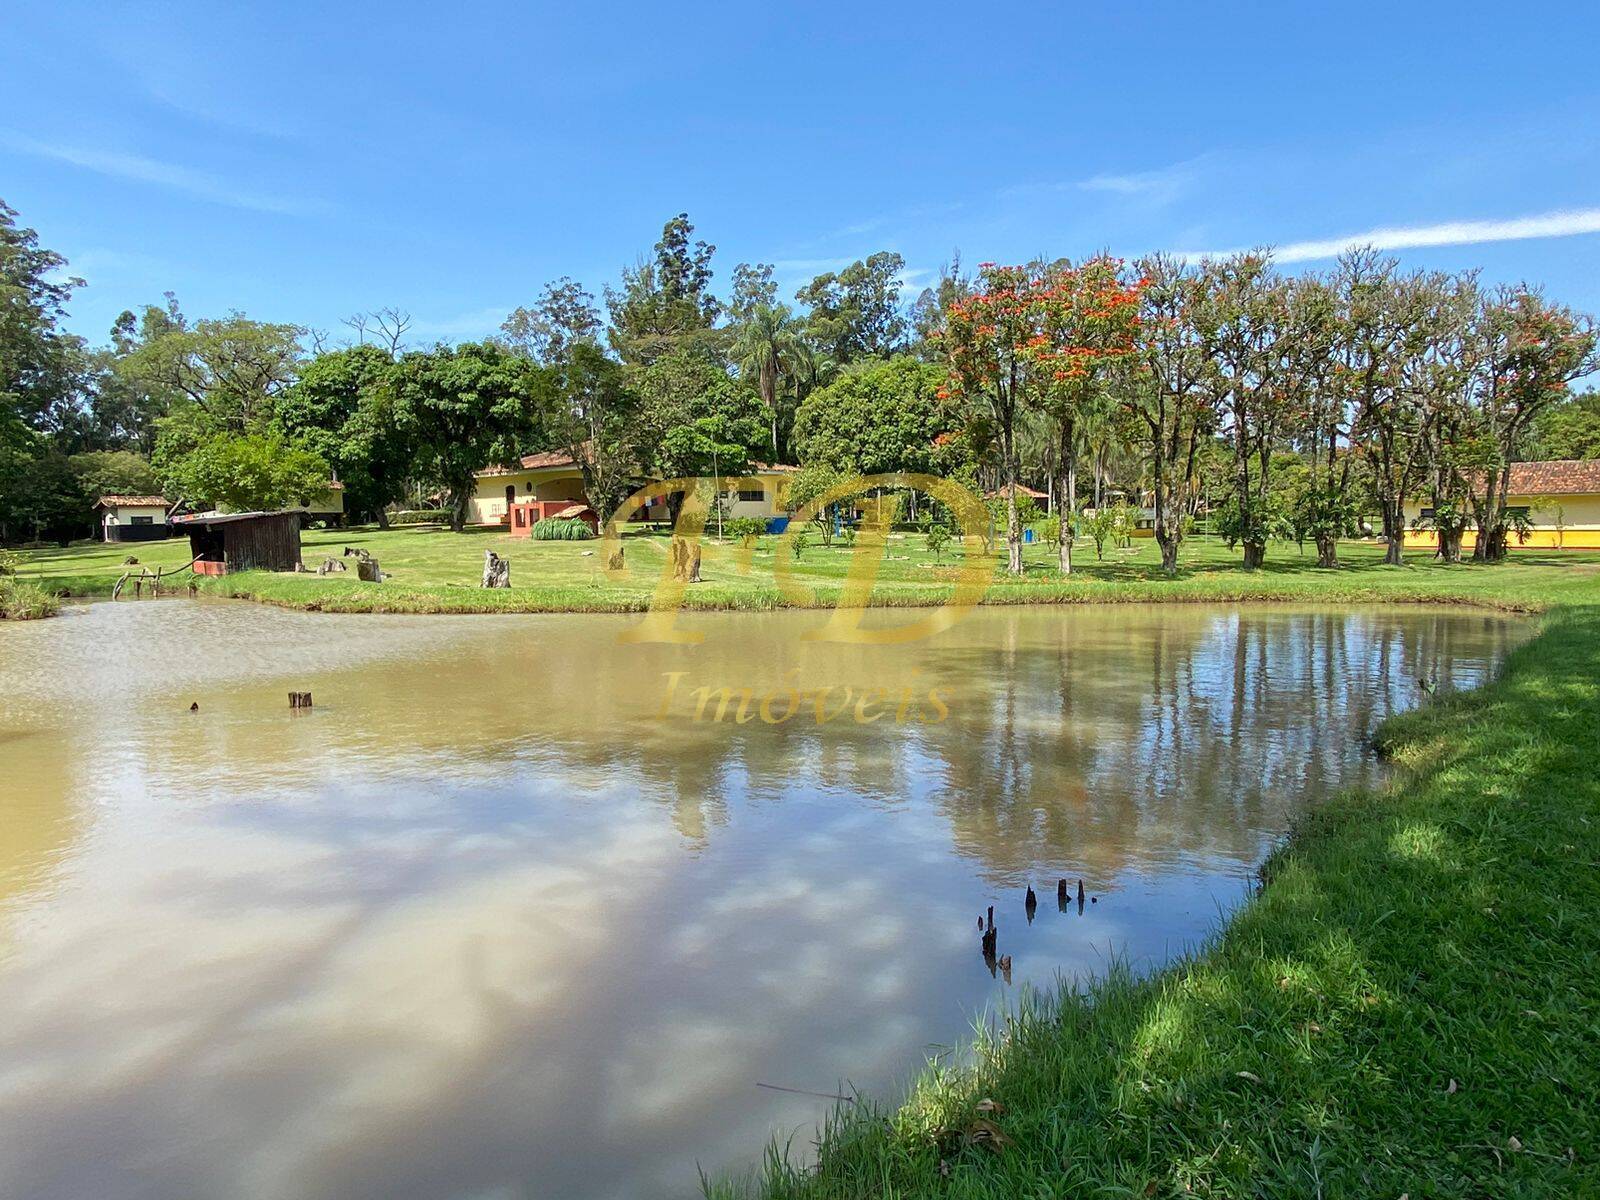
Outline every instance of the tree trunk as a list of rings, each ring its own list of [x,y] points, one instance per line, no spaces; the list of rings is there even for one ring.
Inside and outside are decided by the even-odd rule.
[[[451,531],[459,533],[464,530],[470,493],[469,489],[457,489],[453,494],[452,502],[451,523]]]
[[[1266,550],[1266,543],[1256,542],[1243,542],[1243,565],[1246,570],[1255,570],[1263,566]]]
[[[386,507],[380,505],[377,511],[376,520],[378,526],[380,530],[388,530],[390,526]]]
[[[1156,536],[1160,548],[1162,570],[1170,576],[1176,573],[1177,568],[1179,541],[1177,537],[1158,529]]]
[[[1459,526],[1439,528],[1438,534],[1439,554],[1444,562],[1450,564],[1460,564],[1464,529]]]
[[[1337,540],[1335,536],[1323,533],[1315,535],[1315,542],[1317,549],[1317,565],[1321,568],[1338,568],[1337,547]]]
[[[1381,503],[1383,530],[1386,546],[1384,562],[1388,565],[1403,565],[1404,514],[1402,501],[1384,499]]]
[[[1061,575],[1070,575],[1072,570],[1072,552],[1075,536],[1074,526],[1076,510],[1076,463],[1072,445],[1072,429],[1068,427],[1062,431],[1061,462],[1062,468],[1058,491],[1060,500],[1057,506],[1058,524],[1058,564]]]
[[[1007,511],[1007,533],[1008,567],[1009,573],[1020,576],[1023,572],[1021,530],[1020,516],[1017,508],[1014,484],[1008,494]]]

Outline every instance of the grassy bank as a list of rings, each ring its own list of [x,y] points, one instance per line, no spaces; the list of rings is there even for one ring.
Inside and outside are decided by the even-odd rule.
[[[1027,1005],[980,1045],[972,1069],[932,1072],[898,1112],[846,1109],[827,1132],[816,1171],[797,1171],[773,1160],[762,1178],[715,1192],[773,1197],[947,1196],[996,1198],[1073,1196],[1540,1197],[1600,1195],[1600,820],[1600,607],[1574,605],[1547,616],[1542,636],[1515,653],[1495,685],[1392,719],[1380,734],[1385,750],[1408,769],[1388,791],[1347,796],[1318,810],[1263,870],[1264,888],[1199,955],[1142,982],[1123,976]]]
[[[1086,544],[1071,578],[1060,577],[1049,546],[1029,545],[1022,578],[994,571],[985,604],[1145,601],[1460,602],[1537,610],[1600,585],[1600,553],[1519,551],[1502,566],[1444,566],[1419,552],[1403,567],[1385,566],[1379,545],[1352,541],[1340,549],[1344,564],[1338,571],[1321,571],[1292,545],[1274,545],[1265,569],[1244,573],[1237,553],[1210,539],[1189,542],[1176,579],[1162,574],[1154,545],[1145,538],[1098,561]],[[250,573],[198,583],[204,591],[298,608],[343,612],[639,611],[647,607],[666,560],[666,538],[638,534],[625,539],[631,578],[618,582],[603,575],[598,542],[534,542],[487,530],[457,534],[435,529],[309,531],[302,540],[308,567],[353,546],[372,552],[390,577],[380,584],[361,583],[345,573],[328,576]],[[793,583],[809,594],[801,600],[781,589],[777,575],[781,546],[768,537],[752,551],[708,542],[702,582],[688,589],[684,603],[692,608],[761,610],[804,604],[830,606],[837,600],[852,556],[849,547],[813,545],[789,564]],[[109,596],[130,552],[150,567],[181,567],[190,557],[186,540],[118,546],[87,546],[30,553],[22,576],[59,595]],[[936,559],[915,534],[892,539],[880,564],[872,603],[887,606],[935,605],[950,597],[961,560],[959,549]],[[513,588],[488,592],[477,586],[485,550],[511,560]]]
[[[53,593],[35,583],[17,580],[7,576],[0,576],[0,619],[21,620],[36,619],[55,615],[59,609],[59,601]]]

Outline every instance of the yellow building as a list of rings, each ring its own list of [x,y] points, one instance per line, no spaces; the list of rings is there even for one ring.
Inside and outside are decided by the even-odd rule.
[[[1600,549],[1600,461],[1565,460],[1514,464],[1511,468],[1507,507],[1524,511],[1534,526],[1525,542],[1519,542],[1514,534],[1509,540],[1509,548],[1568,549]],[[1419,501],[1406,504],[1406,547],[1437,548],[1437,535],[1433,530],[1414,528],[1419,518],[1432,517],[1432,508]],[[1472,549],[1477,535],[1470,526],[1464,535],[1463,548]]]
[[[584,502],[581,472],[570,455],[556,450],[524,456],[516,467],[492,466],[475,473],[475,488],[468,507],[468,523],[484,525],[504,524],[511,503],[562,501],[580,504]],[[788,482],[798,468],[757,464],[748,479],[727,481],[725,517],[776,517],[786,513],[785,500]],[[657,504],[635,518],[666,521],[668,513],[665,504]]]

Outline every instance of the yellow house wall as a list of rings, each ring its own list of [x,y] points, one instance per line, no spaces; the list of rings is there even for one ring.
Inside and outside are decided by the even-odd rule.
[[[753,478],[760,486],[763,496],[761,500],[741,500],[737,498],[740,488],[728,487],[726,515],[730,517],[745,517],[768,518],[781,515],[786,511],[784,503],[790,476],[785,473],[757,473]],[[756,488],[747,481],[743,490],[752,491]]]
[[[345,511],[343,489],[330,489],[311,499],[306,506],[312,513],[323,514],[341,514]]]
[[[480,477],[476,480],[474,493],[469,502],[468,522],[474,524],[498,524],[504,521],[506,513],[506,486],[514,486],[517,500],[569,500],[579,503],[585,502],[581,474],[576,467],[564,467]],[[667,512],[664,504],[650,506],[647,516],[652,520],[664,520]]]
[[[1508,496],[1507,504],[1513,506],[1528,506],[1533,527],[1526,542],[1518,542],[1514,535],[1510,540],[1511,549],[1600,549],[1600,493],[1554,497]],[[1431,549],[1437,546],[1437,535],[1431,530],[1416,530],[1412,526],[1424,505],[1418,502],[1406,504],[1405,546]],[[1475,545],[1476,533],[1469,527],[1463,538],[1463,546],[1469,550]],[[1563,528],[1557,529],[1558,519]]]

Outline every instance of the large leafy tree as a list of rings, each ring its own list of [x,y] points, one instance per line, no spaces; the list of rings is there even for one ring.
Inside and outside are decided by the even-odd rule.
[[[625,363],[646,364],[666,353],[695,344],[715,343],[718,339],[714,326],[722,308],[711,291],[713,244],[692,240],[694,228],[686,214],[679,214],[667,222],[650,258],[624,270],[621,289],[606,288],[605,298],[610,318],[609,340],[613,350]]]
[[[1485,302],[1478,317],[1483,349],[1480,411],[1485,434],[1494,449],[1493,466],[1478,476],[1482,486],[1474,489],[1472,502],[1478,533],[1473,557],[1494,562],[1505,557],[1509,524],[1507,513],[1510,467],[1539,415],[1566,397],[1570,383],[1600,368],[1596,355],[1597,333],[1593,321],[1548,301],[1530,288],[1503,288]]]
[[[123,365],[129,376],[144,387],[155,389],[199,409],[218,432],[244,432],[270,417],[274,400],[295,382],[302,359],[301,339],[306,331],[295,325],[259,322],[237,313],[221,319],[208,319],[169,329],[131,349]]]
[[[1149,488],[1154,512],[1154,535],[1160,549],[1163,571],[1176,573],[1179,550],[1200,497],[1204,454],[1217,425],[1216,413],[1201,385],[1205,366],[1201,340],[1191,316],[1200,299],[1197,271],[1178,258],[1157,254],[1138,261],[1142,281],[1140,314],[1141,336],[1137,353],[1118,364],[1118,394],[1128,417],[1141,431],[1140,445],[1147,459]]]
[[[650,429],[638,392],[629,385],[624,367],[604,354],[597,346],[581,343],[553,371],[553,403],[549,406],[548,427],[553,443],[563,446],[577,465],[582,477],[585,500],[604,523],[636,486],[649,452]]]
[[[125,450],[111,451],[88,451],[72,455],[68,461],[86,496],[93,498],[106,494],[147,495],[159,492],[162,485],[149,460],[136,452]]]
[[[40,246],[36,231],[17,224],[17,212],[0,200],[0,417],[16,420],[35,430],[50,432],[68,420],[76,396],[82,368],[82,340],[65,332],[60,325],[73,289],[82,286],[82,280],[61,275],[67,264],[63,256]]]
[[[451,496],[451,527],[458,532],[464,527],[469,501],[474,491],[474,472],[491,463],[514,460],[524,446],[539,442],[554,401],[553,371],[494,345],[470,343],[455,347],[440,346],[431,351],[407,353],[395,364],[388,388],[391,396],[394,422],[416,450],[418,467],[443,483]]]
[[[950,468],[944,448],[964,423],[954,404],[941,396],[947,375],[940,366],[904,356],[885,361],[862,363],[848,369],[829,384],[811,393],[795,412],[794,443],[802,464],[821,464],[848,475],[864,475],[902,471],[930,473]]]
[[[774,306],[777,302],[777,286],[773,278],[774,266],[770,264],[757,264],[739,263],[734,270],[731,289],[726,306],[727,316],[735,326],[743,324],[758,306]]]
[[[1287,405],[1298,415],[1290,439],[1300,452],[1305,474],[1291,491],[1291,516],[1297,536],[1313,539],[1320,567],[1336,568],[1338,538],[1354,534],[1359,529],[1360,509],[1354,497],[1356,460],[1349,443],[1351,409],[1342,390],[1333,385],[1333,350],[1338,331],[1338,307],[1335,293],[1323,278],[1304,277],[1284,283],[1286,328],[1280,375]]]
[[[1600,459],[1600,391],[1592,389],[1564,397],[1535,418],[1533,431],[1526,449],[1529,459],[1586,460]]]
[[[743,377],[753,381],[767,410],[770,424],[770,450],[774,462],[781,461],[780,420],[785,415],[780,404],[781,384],[784,377],[794,371],[798,365],[801,342],[800,327],[788,306],[757,303],[736,331],[732,354]]]
[[[1191,318],[1201,339],[1204,365],[1200,383],[1223,423],[1220,431],[1231,451],[1231,488],[1229,500],[1234,534],[1242,544],[1245,569],[1256,569],[1264,561],[1268,537],[1277,532],[1271,486],[1272,453],[1289,434],[1290,394],[1281,377],[1289,328],[1285,309],[1287,294],[1271,271],[1268,255],[1251,251],[1202,264]]]
[[[72,291],[83,281],[62,274],[67,262],[61,255],[40,246],[35,230],[18,225],[16,212],[0,200],[0,539],[26,533],[36,538],[47,532],[69,537],[86,518],[88,501],[62,450],[82,443],[81,385],[85,373],[82,341],[60,328]]]
[[[86,448],[97,449],[129,448],[147,455],[154,451],[160,420],[188,400],[181,392],[158,379],[144,377],[138,368],[144,360],[135,353],[157,339],[185,328],[187,324],[174,294],[168,292],[163,305],[147,305],[138,313],[124,309],[112,326],[109,345],[98,348],[90,355],[87,381],[88,399]]]
[[[1404,503],[1426,479],[1430,459],[1425,432],[1428,390],[1435,386],[1433,358],[1451,323],[1447,305],[1448,280],[1438,275],[1399,276],[1396,262],[1364,249],[1343,256],[1333,279],[1341,309],[1335,349],[1333,384],[1353,410],[1352,439],[1367,466],[1386,544],[1386,563],[1402,563],[1405,528]]]
[[[1022,574],[1022,531],[1016,496],[1019,479],[1018,420],[1038,403],[1043,370],[1038,362],[1039,311],[1033,300],[1039,267],[981,264],[973,292],[950,304],[938,339],[945,351],[948,378],[947,391],[967,404],[987,427],[998,462],[1001,490],[1005,498],[1009,573]]]
[[[220,432],[209,436],[170,465],[167,484],[189,497],[199,497],[222,509],[232,511],[261,511],[304,505],[326,488],[330,467],[324,458],[302,443],[291,440],[278,429],[263,429],[247,433]]]
[[[657,474],[669,478],[741,475],[764,455],[767,437],[766,411],[759,395],[745,380],[732,378],[718,361],[704,352],[691,350],[670,354],[631,374],[631,384],[641,408],[641,421],[656,431],[640,456]]]
[[[1144,281],[1131,279],[1121,261],[1101,256],[1075,266],[1066,262],[1048,265],[1032,283],[1027,301],[1035,311],[1038,331],[1029,344],[1040,377],[1036,400],[1051,422],[1056,442],[1056,492],[1060,505],[1058,564],[1062,574],[1070,573],[1075,530],[1078,453],[1085,436],[1114,407],[1108,385],[1114,365],[1135,353],[1140,327],[1140,292]]]
[[[395,366],[387,350],[375,345],[361,344],[344,349],[326,352],[306,363],[294,385],[276,399],[274,422],[324,458],[344,487],[346,511],[357,514],[374,514],[382,527],[387,525],[386,506],[401,496],[414,455],[414,448],[393,416],[393,395],[389,385]]]
[[[866,357],[886,357],[904,348],[908,328],[899,306],[904,259],[897,253],[882,250],[835,273],[830,272],[817,276],[795,295],[808,308],[807,337],[842,364]]]
[[[519,307],[500,325],[509,346],[541,363],[549,364],[564,361],[577,344],[598,345],[604,324],[593,296],[567,276],[558,280],[547,284],[533,307]]]

